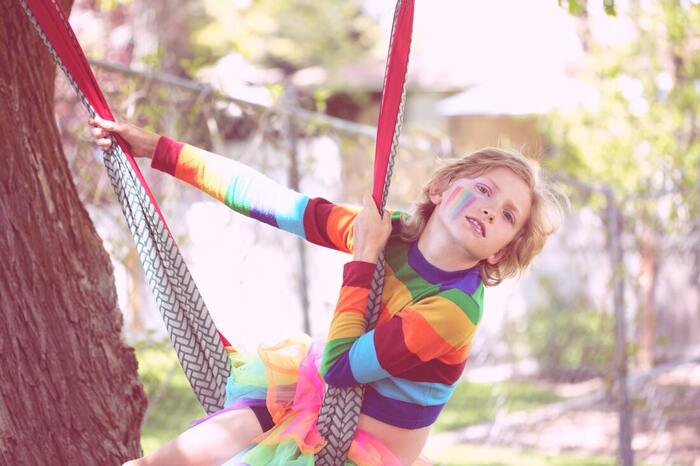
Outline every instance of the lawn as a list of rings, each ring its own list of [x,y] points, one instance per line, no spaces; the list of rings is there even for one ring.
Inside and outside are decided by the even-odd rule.
[[[152,451],[187,428],[192,421],[205,416],[204,411],[198,402],[181,368],[169,341],[135,345],[136,353],[139,364],[139,378],[143,385],[149,400],[149,405],[142,427],[141,443],[145,454]]]
[[[606,458],[584,457],[565,454],[550,455],[533,451],[527,451],[498,447],[490,447],[470,445],[458,445],[441,452],[426,452],[436,466],[613,466],[617,464],[614,458]]]
[[[465,382],[460,383],[435,424],[432,432],[443,432],[493,420],[500,409],[506,412],[527,411],[562,400],[551,390],[529,381],[511,381],[502,383],[492,384]]]
[[[145,453],[149,453],[187,428],[192,421],[204,416],[204,412],[198,403],[177,361],[175,354],[167,342],[136,345],[136,353],[139,364],[139,376],[150,401],[142,428],[142,447]],[[510,411],[529,410],[560,400],[553,392],[531,382],[519,381],[495,384],[462,383],[444,410],[434,428],[434,432],[441,432],[487,421],[493,418],[500,408]],[[581,458],[565,455],[550,456],[542,453],[504,448],[457,445],[438,452],[428,452],[432,461],[443,466],[610,466],[616,464],[613,458]]]

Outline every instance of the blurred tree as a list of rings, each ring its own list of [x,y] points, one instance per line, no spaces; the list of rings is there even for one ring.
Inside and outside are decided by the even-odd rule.
[[[183,1],[174,6],[172,0],[135,0],[131,6],[130,13],[126,19],[133,24],[134,31],[139,31],[133,34],[134,50],[134,59],[147,67],[155,67],[170,74],[181,76],[187,76],[187,71],[183,65],[191,61],[193,56],[191,38],[193,23],[203,15],[201,1]]]
[[[0,120],[0,149],[4,155],[4,168],[0,173],[0,250],[4,266],[0,270],[0,304],[2,308],[0,344],[4,359],[0,414],[0,464],[69,464],[74,465],[117,464],[140,453],[139,429],[146,402],[142,388],[138,382],[133,350],[124,346],[120,337],[122,317],[119,311],[110,261],[76,192],[63,154],[53,113],[55,65],[17,2],[4,2],[0,8],[0,39],[4,45],[0,51],[0,97],[7,107]],[[63,0],[64,8],[69,9],[73,1]]]
[[[235,50],[253,62],[282,69],[285,75],[309,66],[320,66],[330,68],[343,64],[367,50],[377,41],[377,26],[373,19],[362,13],[360,0],[330,0],[240,0],[225,3],[214,0],[205,0],[206,13],[214,20],[204,24],[194,32],[194,46],[206,49],[211,57],[219,57]]]
[[[610,362],[613,358],[613,319],[610,313],[598,309],[584,290],[578,289],[571,293],[563,293],[554,276],[542,275],[538,277],[538,296],[535,303],[525,316],[525,324],[520,326],[523,330],[519,334],[513,324],[508,325],[514,329],[507,329],[518,339],[524,339],[531,355],[538,361],[540,374],[545,377],[560,381],[575,382],[596,377],[610,378],[612,370]],[[577,280],[586,281],[586,276],[582,275]]]
[[[662,260],[671,250],[668,233],[674,232],[685,238],[696,236],[695,251],[700,245],[700,213],[698,207],[698,188],[700,184],[700,147],[696,114],[700,106],[700,42],[700,4],[685,1],[644,2],[632,0],[623,11],[617,8],[616,26],[626,33],[622,40],[597,42],[584,1],[575,2],[583,5],[581,30],[589,59],[590,80],[598,90],[598,105],[572,113],[558,113],[549,121],[550,133],[559,146],[558,156],[549,160],[553,167],[589,181],[600,182],[612,187],[629,221],[625,232],[635,240],[640,251],[641,275],[635,282],[641,283],[637,331],[639,366],[647,369],[656,363],[656,291]],[[619,414],[619,460],[624,466],[633,465],[631,404],[626,389],[627,364],[623,345],[617,364],[617,375]],[[617,318],[617,348],[626,343],[624,336],[625,320]],[[609,245],[620,244],[613,232],[610,228]],[[625,272],[613,270],[613,279]],[[691,279],[696,291],[700,291],[696,280]],[[616,302],[622,299],[616,286]]]
[[[566,6],[571,14],[578,15],[587,15],[588,0],[558,0],[560,6]],[[602,0],[604,8],[607,14],[612,15],[616,14],[615,0]]]
[[[635,221],[628,223],[627,232],[633,234],[642,259],[639,322],[637,333],[640,366],[648,367],[654,364],[656,335],[655,303],[659,269],[671,243],[660,239],[672,232],[695,238],[695,275],[700,270],[700,212],[698,198],[700,183],[700,153],[699,128],[696,115],[700,109],[700,42],[700,4],[678,0],[666,2],[631,2],[628,8],[617,12],[616,24],[630,33],[630,40],[596,44],[595,37],[589,39],[589,80],[598,91],[598,105],[592,108],[553,115],[548,123],[549,131],[559,148],[557,155],[549,160],[551,167],[590,181],[601,182],[611,185],[623,200],[626,217]]]

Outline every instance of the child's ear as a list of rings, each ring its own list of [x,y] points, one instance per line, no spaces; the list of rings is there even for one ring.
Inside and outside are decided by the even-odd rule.
[[[504,248],[489,256],[486,260],[487,262],[492,265],[496,265],[506,254],[506,248]]]

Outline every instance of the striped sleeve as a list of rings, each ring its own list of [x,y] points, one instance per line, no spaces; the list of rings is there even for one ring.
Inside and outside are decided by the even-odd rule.
[[[451,300],[442,295],[432,296],[407,307],[369,332],[365,332],[364,313],[369,294],[369,288],[375,265],[356,261],[346,264],[342,287],[324,351],[321,372],[328,385],[349,386],[401,375],[416,380],[455,381],[455,371],[461,373],[475,330],[475,326],[463,309]],[[429,365],[423,364],[430,361],[435,362]]]
[[[358,209],[336,205],[322,198],[312,198],[285,187],[244,164],[162,136],[158,142],[151,165],[154,168],[172,175],[207,193],[239,213],[297,235],[313,243],[345,252],[352,252],[353,240],[353,226]]]

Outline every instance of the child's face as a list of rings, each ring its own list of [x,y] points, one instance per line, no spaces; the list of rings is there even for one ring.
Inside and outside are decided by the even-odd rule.
[[[431,196],[431,200],[435,203],[440,225],[445,228],[449,238],[468,258],[480,261],[485,259],[495,265],[503,256],[503,250],[516,235],[530,215],[531,197],[529,188],[525,182],[508,168],[498,167],[472,179],[468,178],[459,178],[452,182],[444,192]]]

